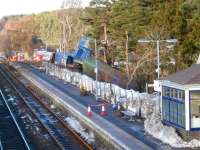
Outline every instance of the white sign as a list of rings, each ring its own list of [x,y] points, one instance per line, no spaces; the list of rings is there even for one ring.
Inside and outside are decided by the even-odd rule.
[[[96,68],[94,68],[94,72],[97,73],[98,73],[98,69]]]
[[[161,92],[162,91],[161,82],[160,80],[154,80],[154,91]]]

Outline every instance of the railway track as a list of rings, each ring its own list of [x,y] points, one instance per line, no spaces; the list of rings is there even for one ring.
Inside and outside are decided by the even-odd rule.
[[[20,127],[17,121],[16,120],[14,115],[6,100],[2,91],[0,89],[0,127],[1,131],[0,140],[0,149],[3,150],[18,150],[16,149],[23,150],[29,150],[31,149]]]
[[[5,67],[1,65],[0,68],[0,72],[9,83],[17,92],[24,102],[38,118],[40,121],[50,133],[52,138],[54,139],[61,149],[65,150],[65,149],[69,150],[73,149],[78,150],[86,149],[91,150],[93,149],[91,145],[87,144],[81,137],[72,130],[68,127],[64,123],[57,115],[53,114],[53,112],[40,101],[39,100],[36,95],[29,90],[31,89],[29,89],[23,85],[21,83],[12,73],[9,73],[9,70]]]

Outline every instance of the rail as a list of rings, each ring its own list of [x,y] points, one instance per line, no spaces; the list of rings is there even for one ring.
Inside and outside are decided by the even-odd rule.
[[[4,150],[3,149],[2,143],[0,138],[0,150]]]
[[[52,132],[48,129],[47,125],[44,124],[42,120],[38,117],[36,113],[31,107],[25,100],[25,99],[21,93],[20,93],[18,88],[17,90],[17,87],[13,84],[15,83],[12,83],[10,79],[9,80],[7,75],[6,77],[6,74],[0,70],[0,72],[5,78],[12,87],[17,93],[23,101],[24,103],[33,114],[41,124],[47,131],[51,137],[55,142],[61,150],[64,150],[65,149],[54,136]],[[13,79],[15,77],[12,77],[12,81]],[[15,80],[17,80],[16,77]],[[9,77],[11,78],[10,75]]]
[[[82,146],[83,144],[85,148],[89,150],[93,150],[92,146],[89,144],[84,140],[71,128],[65,123],[63,119],[59,118],[61,117],[55,114],[55,113],[51,111],[51,109],[42,102],[38,96],[34,93],[30,87],[26,87],[25,85],[21,84],[24,88],[24,89],[28,90],[33,97],[37,99],[40,104],[50,113],[62,124],[64,128],[65,128],[79,141]],[[15,81],[22,83],[13,75],[14,74],[10,72],[10,73],[7,77],[5,74],[5,73],[0,70],[1,73],[5,75],[4,76],[11,85],[16,91],[26,104],[27,105],[30,107],[29,104],[26,103],[24,99],[24,98],[16,87],[8,78],[9,75],[9,77],[10,79],[15,80],[17,80]],[[53,137],[57,144],[59,144],[59,147],[62,149],[64,149],[54,137]],[[53,136],[52,134],[51,136]]]
[[[21,136],[21,138],[22,138],[25,145],[27,149],[27,150],[31,150],[31,148],[30,148],[26,139],[18,123],[17,122],[15,117],[7,102],[5,97],[4,94],[3,94],[1,89],[0,88],[0,93],[2,97],[4,102],[5,102],[6,106],[8,109],[15,124]],[[2,148],[2,143],[1,146]]]
[[[59,121],[60,121],[63,126],[70,131],[71,134],[82,144],[89,150],[93,150],[93,149],[89,144],[85,142],[86,141],[82,139],[73,129],[69,127],[63,119],[58,115],[53,112],[49,107],[45,105],[45,103],[41,101],[39,97],[34,93],[32,88],[31,87],[27,87],[27,88],[30,92],[39,102],[39,104],[40,102],[42,106],[46,108],[45,109],[49,112]]]

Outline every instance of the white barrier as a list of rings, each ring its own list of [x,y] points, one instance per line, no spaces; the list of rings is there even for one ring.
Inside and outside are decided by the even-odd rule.
[[[146,93],[140,93],[131,89],[132,90],[127,90],[122,88],[117,85],[111,83],[101,82],[98,81],[96,86],[96,81],[89,77],[83,74],[76,72],[71,71],[65,68],[62,68],[57,66],[53,64],[43,63],[44,66],[47,74],[57,77],[78,87],[82,87],[83,88],[89,92],[94,95],[98,94],[98,96],[110,103],[116,103],[119,99],[121,97],[125,97],[127,100],[125,104],[123,105],[128,109],[135,109],[136,107],[137,113],[141,113],[142,118],[146,118],[149,113],[150,115],[153,111],[153,108],[156,104],[156,99],[151,97],[153,96]],[[95,92],[98,91],[98,93]]]

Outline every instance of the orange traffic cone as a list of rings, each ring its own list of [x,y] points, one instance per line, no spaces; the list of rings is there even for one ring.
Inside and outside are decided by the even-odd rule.
[[[87,111],[87,116],[90,117],[92,116],[91,106],[89,104]]]
[[[101,109],[101,113],[99,114],[102,116],[106,116],[107,114],[105,107],[105,105],[102,105]]]

